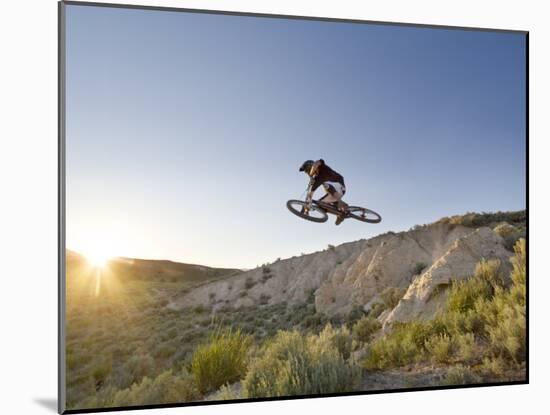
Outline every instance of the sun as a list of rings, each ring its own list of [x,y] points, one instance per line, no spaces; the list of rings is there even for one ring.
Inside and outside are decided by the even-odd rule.
[[[87,260],[91,266],[98,268],[104,268],[112,257],[105,251],[99,248],[97,249],[90,250],[84,254]]]

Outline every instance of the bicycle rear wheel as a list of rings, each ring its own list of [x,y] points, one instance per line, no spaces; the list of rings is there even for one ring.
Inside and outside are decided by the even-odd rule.
[[[328,221],[328,216],[327,212],[316,205],[312,203],[307,213],[304,209],[308,206],[307,202],[298,200],[289,200],[286,205],[289,210],[294,214],[302,218],[313,222],[322,223]]]
[[[368,223],[379,223],[382,219],[380,215],[374,211],[369,209],[356,206],[349,206],[348,209],[348,217],[353,218],[360,221]]]

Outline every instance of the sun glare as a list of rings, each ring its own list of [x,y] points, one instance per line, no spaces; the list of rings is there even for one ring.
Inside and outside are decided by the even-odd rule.
[[[95,267],[102,268],[106,265],[110,258],[110,256],[105,252],[101,250],[92,250],[92,251],[85,253],[85,256],[88,261],[91,265]]]

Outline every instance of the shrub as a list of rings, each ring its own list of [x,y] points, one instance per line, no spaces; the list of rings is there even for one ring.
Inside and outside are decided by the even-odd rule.
[[[443,379],[443,384],[448,385],[459,385],[480,383],[482,381],[480,377],[476,374],[469,368],[461,365],[456,365],[458,366],[451,367],[446,373]]]
[[[526,348],[526,262],[525,239],[520,239],[515,246],[515,254],[511,261],[513,265],[512,276],[512,286],[507,290],[497,287],[492,301],[479,301],[476,305],[476,311],[484,318],[486,334],[489,340],[489,352],[492,357],[500,357],[510,361],[517,362],[525,360]]]
[[[493,293],[493,288],[487,281],[480,278],[473,277],[466,280],[456,281],[452,282],[451,287],[447,301],[447,310],[454,312],[463,313],[468,311],[474,309],[475,302],[479,299],[487,299],[491,297]]]
[[[422,273],[423,271],[428,265],[422,262],[417,262],[413,268],[413,275],[418,275]]]
[[[160,345],[155,349],[154,353],[154,357],[164,359],[173,356],[176,351],[176,348],[171,344],[169,344],[165,343]]]
[[[393,309],[399,302],[405,293],[404,289],[396,287],[388,287],[383,290],[380,296],[385,305],[387,309]]]
[[[511,275],[512,285],[508,288],[503,287],[500,263],[496,261],[481,261],[476,268],[474,276],[467,280],[453,282],[447,300],[446,309],[429,322],[413,321],[408,323],[394,324],[392,331],[368,346],[365,351],[365,358],[362,362],[364,367],[382,369],[401,366],[430,359],[443,363],[454,359],[467,363],[477,363],[484,357],[483,367],[486,371],[496,376],[502,376],[508,368],[515,368],[526,359],[526,262],[526,253],[525,240],[521,239],[514,246],[515,254],[511,261],[513,265],[513,270]]]
[[[366,343],[370,341],[375,333],[382,327],[379,321],[375,318],[368,316],[364,316],[358,321],[353,325],[352,330],[353,338],[360,342]]]
[[[517,228],[514,226],[504,222],[505,223],[501,223],[494,228],[493,230],[499,235],[504,238],[513,234],[517,231]]]
[[[449,362],[451,356],[453,351],[453,346],[452,339],[448,335],[444,334],[440,334],[429,338],[425,343],[425,348],[431,357],[432,360],[438,363],[445,363]]]
[[[352,348],[352,338],[350,332],[348,328],[344,326],[340,328],[334,328],[329,322],[325,327],[319,335],[319,337],[330,342],[338,351],[344,360],[348,360],[351,354]]]
[[[483,361],[481,368],[485,373],[489,375],[493,375],[499,377],[503,376],[507,366],[507,362],[501,357],[495,357],[491,358],[485,357]]]
[[[518,286],[525,286],[526,282],[526,241],[522,238],[515,243],[514,250],[515,254],[511,261],[513,266],[512,277],[513,283]]]
[[[326,318],[323,314],[319,313],[313,313],[315,314],[310,314],[304,317],[301,322],[301,325],[303,328],[310,329],[314,330],[319,329],[324,326],[326,322]]]
[[[478,263],[477,262],[474,272],[474,277],[485,281],[490,284],[490,286],[494,288],[503,286],[503,278],[501,270],[501,264],[500,260],[496,259],[487,261],[483,259]]]
[[[383,369],[393,367],[403,366],[420,360],[425,357],[425,344],[427,339],[436,333],[437,326],[416,321],[407,323],[398,323],[394,324],[393,331],[387,335],[379,339],[367,348],[367,353],[366,358],[363,362],[364,367],[368,369]]]
[[[111,372],[112,370],[112,366],[111,362],[105,362],[101,363],[93,369],[92,374],[95,382],[97,383],[99,382],[103,382]]]
[[[365,314],[364,310],[362,309],[364,308],[359,305],[353,305],[351,310],[348,314],[345,319],[346,320],[348,325],[352,325],[357,321],[362,318]]]
[[[124,370],[128,375],[130,380],[130,384],[134,383],[140,380],[148,374],[152,373],[155,367],[155,360],[148,354],[137,354],[132,356],[124,366]]]
[[[462,215],[442,218],[436,223],[447,223],[453,225],[461,225],[471,227],[487,226],[498,222],[521,223],[525,223],[526,219],[526,213],[525,209],[520,211],[510,212],[482,213],[469,213]]]
[[[368,315],[371,317],[376,318],[380,316],[386,309],[386,307],[384,303],[375,303],[371,308],[369,311]]]
[[[240,394],[236,391],[226,384],[221,387],[215,395],[214,398],[215,401],[220,400],[233,400],[241,398]]]
[[[476,359],[476,345],[474,333],[468,332],[456,336],[455,339],[457,351],[457,356],[461,361],[466,362],[471,362]]]
[[[218,329],[211,336],[208,343],[198,347],[193,354],[191,364],[191,370],[198,388],[201,393],[203,393],[217,389],[224,384],[233,382],[239,380],[246,372],[247,365],[246,356],[251,343],[251,338],[243,333],[239,330],[234,331],[228,330],[223,331]]]
[[[249,398],[317,394],[343,392],[353,390],[358,380],[359,370],[354,366],[348,365],[331,341],[330,336],[302,335],[298,331],[286,332],[280,331],[272,340],[265,345],[260,356],[251,366],[243,382],[244,395]]]
[[[507,223],[501,223],[494,228],[494,231],[504,239],[504,245],[507,250],[513,251],[516,243],[520,238],[524,238],[526,234],[525,226],[516,227]]]
[[[244,286],[247,291],[256,285],[256,283],[251,277],[247,277],[245,281],[245,285]]]
[[[175,374],[170,370],[160,374],[160,375],[153,379],[146,377],[139,383],[136,383],[129,388],[118,391],[113,395],[111,406],[127,406],[174,403],[184,402],[198,400],[200,396],[191,376],[185,370]]]

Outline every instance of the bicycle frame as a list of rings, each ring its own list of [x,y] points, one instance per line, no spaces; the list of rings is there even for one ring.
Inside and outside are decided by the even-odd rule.
[[[313,203],[315,203],[318,207],[322,209],[328,213],[336,215],[340,215],[343,213],[330,204],[321,201],[317,201],[313,200],[313,193],[312,189],[314,181],[314,178],[312,178],[309,183],[307,189],[306,202],[307,204],[305,209],[308,213]],[[346,217],[348,216],[346,213]]]

